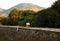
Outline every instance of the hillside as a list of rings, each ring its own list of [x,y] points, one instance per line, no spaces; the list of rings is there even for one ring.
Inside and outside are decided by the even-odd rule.
[[[0,16],[2,16],[6,15],[7,16],[12,9],[16,8],[22,10],[32,10],[37,12],[37,11],[45,9],[47,9],[42,7],[29,3],[21,3],[17,5],[12,7],[7,10],[1,9],[0,7]]]
[[[5,9],[0,8],[0,12],[3,12]]]
[[[44,9],[46,8],[44,8],[39,6],[29,3],[23,3],[19,4],[9,9],[8,8],[8,12],[12,10],[14,8],[16,8],[22,10],[29,10],[38,11]]]
[[[7,17],[9,16],[5,13],[1,13],[3,14],[0,14],[0,17],[5,18],[3,17]]]
[[[1,8],[0,9],[0,14],[5,13],[4,11],[6,10]]]
[[[3,12],[6,10],[1,8],[0,9],[0,17],[7,17],[7,13]]]

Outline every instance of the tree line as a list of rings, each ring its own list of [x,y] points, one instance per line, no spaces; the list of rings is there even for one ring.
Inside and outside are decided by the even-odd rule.
[[[19,10],[15,8],[9,13],[8,18],[6,18],[2,19],[2,24],[7,25],[15,25],[26,26],[26,22],[30,22],[31,25],[29,26],[38,27],[60,27],[60,0],[57,0],[56,2],[52,4],[52,6],[48,8],[41,11],[35,12],[31,10]]]
[[[31,10],[20,10],[16,8],[12,9],[14,10],[11,10],[8,16],[8,18],[3,18],[1,19],[1,23],[4,25],[15,25],[26,26],[27,21],[28,22],[32,22],[32,20],[36,14],[37,13]]]

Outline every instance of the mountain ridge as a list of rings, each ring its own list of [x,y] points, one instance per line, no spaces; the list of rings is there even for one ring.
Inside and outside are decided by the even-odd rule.
[[[13,7],[12,7],[9,9],[8,10],[15,8],[22,10],[24,9],[29,10],[33,7],[35,7],[39,9],[44,8],[42,9],[46,9],[44,7],[40,7],[40,6],[30,3],[21,3],[17,5]]]
[[[0,12],[0,14],[4,14],[4,13],[8,15],[11,10],[15,8],[19,9],[20,10],[30,10],[37,11],[45,9],[45,8],[39,6],[31,3],[21,3],[12,7],[7,10],[2,10],[4,11]]]

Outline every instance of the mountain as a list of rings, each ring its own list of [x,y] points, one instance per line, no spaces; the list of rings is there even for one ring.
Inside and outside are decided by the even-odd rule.
[[[0,17],[7,17],[7,13],[3,12],[6,10],[1,8],[0,9]]]
[[[0,8],[0,14],[6,10],[1,8]]]
[[[4,11],[5,9],[0,8],[0,12]]]
[[[3,15],[7,14],[8,15],[11,10],[15,8],[22,10],[32,10],[37,12],[37,11],[45,9],[45,8],[39,6],[29,3],[22,3],[17,5],[13,7],[11,7],[11,8],[7,10],[1,9],[0,11],[0,15],[3,14]]]
[[[0,17],[5,18],[3,17],[7,17],[9,16],[5,13],[1,13],[3,14],[0,14]]]
[[[15,8],[22,10],[31,10],[38,11],[44,9],[45,9],[45,8],[35,5],[31,3],[23,3],[19,4],[7,10],[10,11],[14,8]]]

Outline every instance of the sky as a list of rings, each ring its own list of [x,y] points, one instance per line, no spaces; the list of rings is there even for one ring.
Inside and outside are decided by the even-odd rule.
[[[0,8],[7,9],[8,9],[18,4],[23,3],[31,3],[37,5],[41,7],[43,7],[47,8],[51,6],[56,0],[0,0]]]

